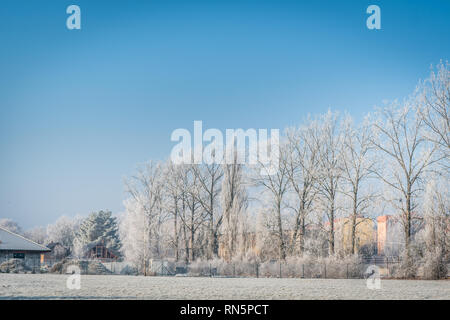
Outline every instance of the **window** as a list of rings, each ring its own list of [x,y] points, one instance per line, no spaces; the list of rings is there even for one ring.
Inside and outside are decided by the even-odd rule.
[[[13,253],[13,258],[16,259],[24,259],[25,257],[25,253]]]

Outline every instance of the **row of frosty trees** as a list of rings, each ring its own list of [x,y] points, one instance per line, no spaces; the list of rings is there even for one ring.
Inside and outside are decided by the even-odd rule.
[[[298,257],[344,259],[359,253],[356,245],[358,225],[364,220],[386,212],[397,215],[401,228],[398,241],[402,246],[399,274],[406,277],[414,277],[419,266],[424,267],[432,277],[445,276],[449,254],[450,243],[449,192],[449,158],[450,152],[449,107],[450,95],[448,63],[440,63],[426,81],[421,82],[413,94],[402,102],[395,101],[367,116],[361,124],[354,124],[350,116],[331,112],[315,117],[310,117],[300,126],[286,129],[281,139],[279,169],[275,175],[261,175],[261,166],[244,166],[236,162],[222,165],[214,164],[174,165],[170,160],[164,163],[150,162],[140,167],[135,175],[125,182],[129,197],[125,202],[126,210],[121,222],[121,237],[124,256],[140,270],[145,270],[150,259],[171,259],[189,262],[197,260],[251,261],[284,260]],[[338,238],[342,237],[335,223],[342,216],[350,225],[350,248],[339,246]]]
[[[243,263],[276,260],[296,263],[300,262],[357,263],[361,254],[374,254],[376,250],[358,247],[359,230],[367,219],[373,219],[382,213],[396,216],[401,227],[394,241],[399,242],[401,263],[397,271],[398,276],[413,277],[421,267],[429,278],[436,278],[446,276],[450,244],[449,150],[450,144],[449,103],[450,99],[449,63],[441,63],[410,97],[401,102],[395,101],[369,115],[359,124],[355,124],[349,116],[331,112],[307,119],[300,126],[286,129],[281,138],[279,169],[274,175],[261,175],[261,166],[245,166],[238,163],[225,164],[174,165],[171,161],[145,163],[125,183],[128,197],[125,201],[125,212],[119,216],[119,222],[108,212],[93,213],[85,219],[62,217],[44,231],[36,229],[28,235],[41,243],[55,241],[71,248],[74,255],[82,256],[87,245],[101,241],[113,251],[119,252],[142,273],[147,273],[151,258],[193,263],[204,261]],[[340,218],[345,218],[350,245],[342,246],[343,229],[337,224]]]

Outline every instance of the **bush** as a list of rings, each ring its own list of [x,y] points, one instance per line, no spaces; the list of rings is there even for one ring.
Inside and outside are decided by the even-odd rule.
[[[435,280],[447,278],[448,271],[447,267],[447,263],[443,254],[443,250],[441,248],[437,247],[434,252],[427,252],[424,257],[424,260],[422,270],[422,274],[424,279]]]

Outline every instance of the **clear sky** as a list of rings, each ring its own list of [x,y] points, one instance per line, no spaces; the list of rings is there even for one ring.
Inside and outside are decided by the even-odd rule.
[[[309,113],[325,112],[329,108],[347,111],[358,119],[385,99],[401,98],[411,93],[419,79],[427,77],[430,65],[450,58],[450,0],[422,1],[301,1],[265,0],[215,1],[185,1],[13,0],[1,0],[0,8],[0,216],[15,219],[25,228],[51,223],[60,215],[86,214],[102,209],[121,212],[124,196],[123,178],[133,173],[137,164],[152,159],[166,159],[173,145],[169,136],[175,128],[193,129],[193,120],[202,120],[205,128],[281,128],[299,123]],[[66,9],[71,3],[81,6],[82,30],[66,29]],[[373,3],[381,7],[381,30],[367,30],[365,9]]]

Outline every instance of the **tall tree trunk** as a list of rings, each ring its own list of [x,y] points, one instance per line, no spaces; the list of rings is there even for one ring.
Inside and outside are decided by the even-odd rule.
[[[190,260],[192,263],[195,259],[194,247],[195,237],[195,233],[193,228],[191,229],[190,246],[190,251],[191,257],[190,255]]]
[[[291,242],[291,253],[295,255],[295,250],[296,246],[297,238],[299,239],[299,254],[302,255],[303,253],[304,242],[305,222],[305,213],[304,215],[305,206],[304,201],[302,201],[299,209],[297,215]]]
[[[191,255],[190,260],[192,263],[195,259],[194,247],[195,233],[194,219],[195,209],[194,204],[195,206],[194,199],[191,211],[191,225],[190,229],[191,233],[190,238],[190,251]]]
[[[186,224],[184,219],[186,218],[185,213],[186,205],[184,195],[182,199],[183,225],[182,223],[183,229],[183,233],[185,249],[185,262],[188,263],[189,261],[190,254],[189,245],[189,237],[188,237]]]
[[[300,228],[299,241],[300,252],[300,256],[303,256],[305,250],[304,246],[304,242],[306,229],[305,223],[306,224],[304,215],[302,215],[301,220]]]
[[[334,203],[332,203],[332,206],[330,212],[330,222],[329,241],[329,253],[330,255],[334,255],[335,251],[335,236],[334,227],[335,229],[334,222]]]
[[[351,253],[352,255],[355,254],[356,238],[356,233],[357,213],[357,194],[354,194],[353,203],[353,212],[352,216],[351,233]]]
[[[407,250],[408,256],[409,258],[409,253],[410,241],[412,232],[411,227],[411,185],[409,182],[407,186],[406,204],[405,221],[404,220],[405,228],[405,249]]]
[[[210,201],[209,205],[210,211],[209,234],[209,242],[208,259],[212,259],[217,255],[215,247],[216,238],[215,240],[214,219],[214,175],[211,179],[210,192]]]
[[[183,226],[184,243],[185,245],[185,262],[188,263],[189,261],[190,254],[189,245],[189,238],[187,232],[186,227],[184,224]]]
[[[411,198],[410,185],[409,182],[407,187],[406,206],[404,223],[405,235],[405,239],[406,261],[407,265],[410,265],[411,259],[412,259],[410,249],[411,233],[412,235],[411,224]]]
[[[178,203],[177,198],[175,198],[175,206],[174,225],[174,232],[175,250],[175,258],[177,262],[179,259],[179,244],[178,225]]]
[[[283,230],[282,226],[281,213],[281,200],[278,200],[277,203],[277,211],[278,219],[279,239],[279,254],[280,260],[285,260],[286,255],[285,252],[285,247]]]

